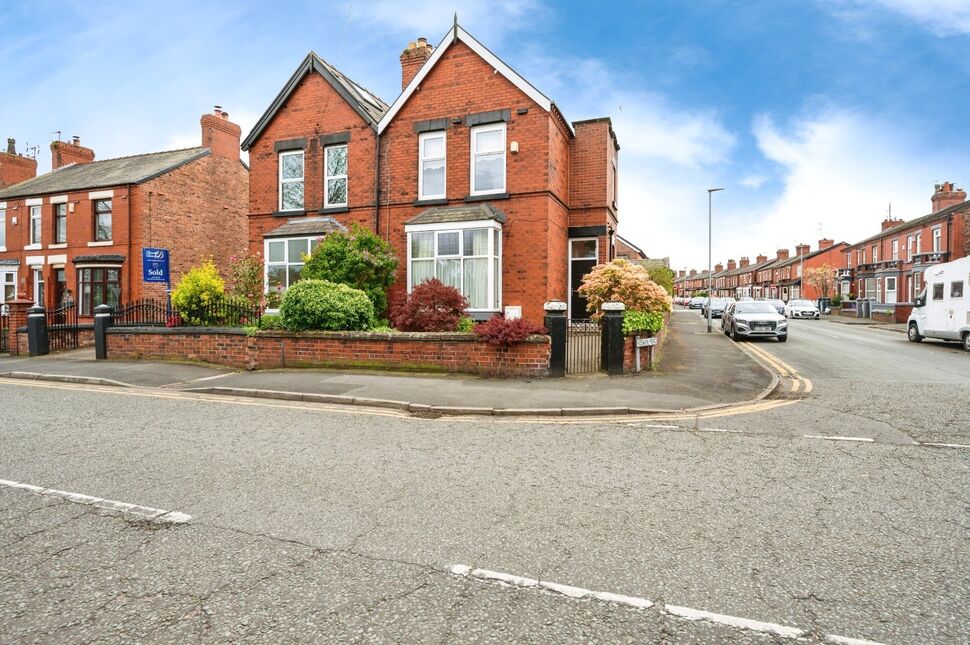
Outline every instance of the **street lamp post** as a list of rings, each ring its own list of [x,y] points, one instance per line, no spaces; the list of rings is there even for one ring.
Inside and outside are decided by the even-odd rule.
[[[709,253],[708,276],[708,290],[707,321],[707,332],[712,333],[712,310],[711,306],[712,302],[712,193],[724,190],[723,188],[707,188],[709,199]]]

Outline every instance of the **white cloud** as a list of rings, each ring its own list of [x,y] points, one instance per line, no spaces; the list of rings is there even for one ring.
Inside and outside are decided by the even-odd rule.
[[[917,22],[936,35],[945,36],[960,34],[970,34],[970,3],[966,0],[824,0],[825,4],[840,18],[853,22],[864,23],[867,19],[865,10],[879,9],[894,12]]]
[[[767,175],[753,174],[754,175],[749,175],[740,179],[738,183],[745,188],[758,189],[762,187],[769,179]]]

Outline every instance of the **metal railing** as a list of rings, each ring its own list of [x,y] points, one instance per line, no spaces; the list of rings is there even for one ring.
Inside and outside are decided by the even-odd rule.
[[[112,313],[111,326],[116,327],[155,326],[176,326],[176,321],[180,322],[175,313],[166,302],[148,299],[139,299],[125,305],[121,305]]]
[[[111,325],[117,327],[156,326],[174,327],[189,326],[221,327],[258,326],[261,319],[262,311],[260,305],[253,305],[242,299],[225,296],[194,307],[176,308],[164,301],[148,299],[141,299],[117,307],[112,315]]]
[[[78,309],[73,304],[45,312],[48,340],[48,347],[50,352],[71,350],[79,348]]]
[[[568,321],[566,345],[566,374],[586,374],[599,372],[601,365],[601,353],[602,349],[601,340],[602,329],[599,323],[589,319],[572,319]]]
[[[5,353],[9,351],[8,346],[9,322],[9,316],[5,313],[0,312],[0,353]]]

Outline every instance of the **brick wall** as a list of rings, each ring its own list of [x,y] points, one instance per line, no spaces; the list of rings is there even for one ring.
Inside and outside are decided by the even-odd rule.
[[[16,184],[36,176],[37,166],[37,160],[16,154],[0,152],[0,189]]]
[[[243,330],[192,329],[147,329],[115,328],[108,331],[107,342],[109,359],[192,360],[248,369],[269,369],[287,367],[369,368],[460,373],[494,376],[535,377],[548,375],[550,348],[548,336],[537,336],[508,348],[494,348],[480,341],[470,334],[396,334],[344,332],[278,333],[265,332],[255,336],[247,336]]]

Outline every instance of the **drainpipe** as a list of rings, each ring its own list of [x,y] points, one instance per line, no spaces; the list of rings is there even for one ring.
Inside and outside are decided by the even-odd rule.
[[[375,221],[374,230],[375,234],[380,235],[380,205],[379,201],[380,179],[380,133],[375,129]]]

